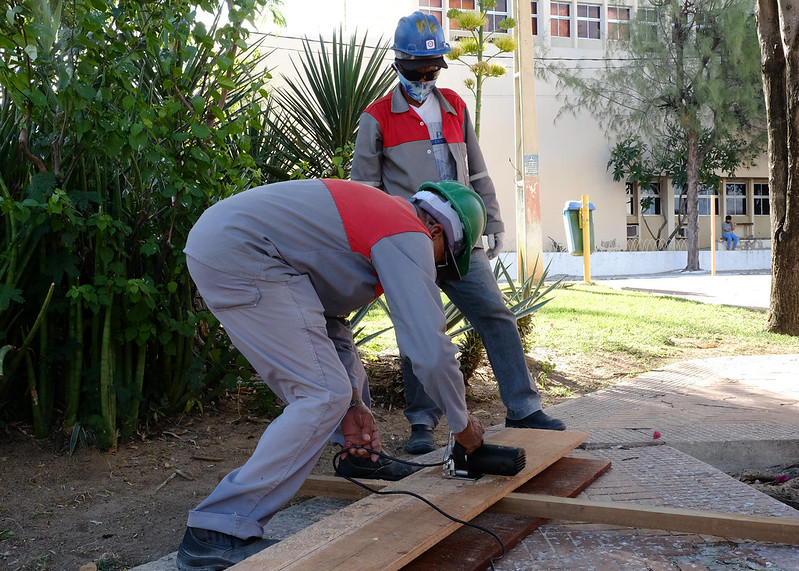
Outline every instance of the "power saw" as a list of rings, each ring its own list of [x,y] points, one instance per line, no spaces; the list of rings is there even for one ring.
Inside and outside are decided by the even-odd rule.
[[[486,474],[506,476],[514,476],[524,469],[526,462],[526,451],[521,448],[484,443],[472,453],[467,455],[465,448],[454,439],[454,435],[450,431],[449,440],[444,459],[443,477],[457,479],[476,480]]]

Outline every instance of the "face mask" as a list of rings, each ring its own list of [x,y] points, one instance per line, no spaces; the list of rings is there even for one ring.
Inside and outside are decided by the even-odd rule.
[[[424,102],[427,97],[431,94],[435,86],[436,80],[424,81],[411,81],[406,78],[398,71],[398,76],[400,83],[410,97],[420,103]]]

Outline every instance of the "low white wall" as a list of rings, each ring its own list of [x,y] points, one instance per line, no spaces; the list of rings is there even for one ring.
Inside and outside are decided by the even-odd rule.
[[[602,277],[667,273],[684,269],[687,262],[687,252],[596,252],[590,256],[590,271],[592,277]],[[770,271],[771,250],[715,251],[716,271],[720,272],[733,271]],[[544,253],[544,262],[550,264],[549,275],[583,276],[584,272],[583,256],[571,256],[567,253]],[[710,251],[699,251],[700,268],[709,271],[711,267]]]
[[[665,252],[596,252],[590,256],[590,270],[592,278],[612,277],[668,273],[683,270],[687,262],[687,253],[683,251],[667,251]],[[715,251],[716,272],[749,271],[771,271],[771,249],[757,250]],[[548,277],[558,277],[565,276],[582,278],[584,274],[583,257],[559,252],[544,252],[544,265],[549,264]],[[516,271],[517,262],[515,252],[502,253],[502,258],[514,280],[517,276]],[[707,271],[711,270],[710,251],[699,251],[700,269]]]

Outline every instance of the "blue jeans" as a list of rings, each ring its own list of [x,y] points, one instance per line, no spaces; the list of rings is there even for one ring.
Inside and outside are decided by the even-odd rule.
[[[524,351],[518,331],[515,318],[505,304],[484,249],[474,249],[471,254],[470,269],[464,279],[457,281],[443,281],[438,285],[475,328],[483,342],[497,382],[501,398],[507,409],[507,417],[516,420],[523,418],[541,409],[541,398],[527,366]],[[401,365],[405,387],[406,408],[404,413],[410,423],[436,427],[443,413],[424,391],[420,382],[413,373],[409,359],[402,355]]]
[[[731,232],[722,232],[722,236],[727,242],[727,249],[736,249],[739,239],[735,233]]]

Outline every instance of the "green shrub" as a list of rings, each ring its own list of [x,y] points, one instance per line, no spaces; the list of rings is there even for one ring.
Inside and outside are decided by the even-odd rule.
[[[0,23],[0,205],[2,212],[0,244],[0,419],[31,415],[36,435],[43,438],[56,420],[69,433],[79,422],[101,447],[114,447],[119,434],[133,434],[144,411],[152,417],[195,406],[204,391],[234,385],[243,367],[212,316],[204,311],[188,274],[182,249],[188,232],[200,213],[214,202],[262,181],[262,175],[249,153],[252,132],[263,130],[265,74],[257,46],[248,46],[244,21],[273,0],[234,1],[226,24],[218,20],[208,26],[195,18],[197,6],[213,12],[222,8],[211,2],[182,2],[74,0],[70,2],[16,2]]]

